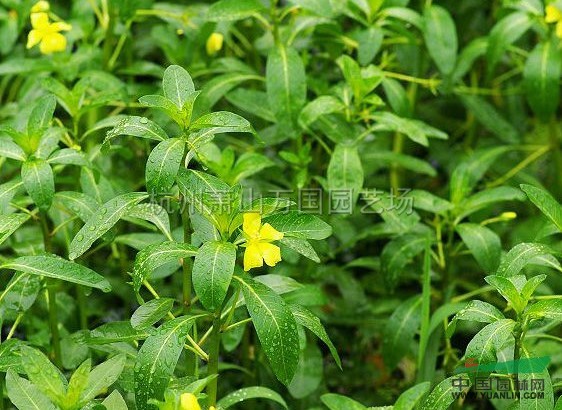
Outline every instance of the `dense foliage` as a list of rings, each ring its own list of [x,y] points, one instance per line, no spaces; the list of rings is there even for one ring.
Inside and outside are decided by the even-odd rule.
[[[562,0],[221,0],[217,1],[93,0],[0,0],[0,409],[77,410],[161,410],[276,409],[318,410],[490,408],[562,410],[562,264],[562,161],[559,99],[562,64]]]

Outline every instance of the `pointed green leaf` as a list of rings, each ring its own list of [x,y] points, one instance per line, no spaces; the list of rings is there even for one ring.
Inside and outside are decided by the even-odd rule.
[[[457,55],[458,43],[455,22],[447,10],[440,6],[432,5],[425,8],[423,17],[424,19],[424,27],[423,32],[426,44],[430,55],[435,62],[438,68],[443,74],[447,75],[452,73],[455,67]]]
[[[107,132],[104,144],[108,144],[113,139],[121,135],[132,136],[154,140],[159,141],[165,141],[168,137],[166,133],[162,128],[152,121],[145,117],[133,116],[129,116],[124,119],[116,126],[114,128]]]
[[[430,382],[422,382],[412,387],[401,393],[394,405],[393,410],[412,410],[416,409],[418,405],[422,400],[430,388]]]
[[[203,305],[208,311],[214,311],[221,307],[228,290],[233,275],[236,258],[236,246],[229,242],[211,241],[203,244],[198,250],[194,260],[192,275],[193,286]]]
[[[141,250],[137,255],[135,260],[133,274],[133,285],[135,292],[139,291],[142,285],[143,281],[149,277],[153,270],[160,266],[169,262],[178,261],[182,258],[195,256],[197,252],[196,248],[188,244],[169,241],[150,245]]]
[[[326,344],[339,368],[342,369],[341,361],[337,350],[333,344],[319,318],[312,313],[311,311],[302,306],[292,304],[290,307],[292,313],[297,323],[307,328]]]
[[[177,65],[171,65],[165,70],[162,85],[165,97],[166,97],[170,100],[181,110],[189,95],[193,93],[195,89],[192,78],[185,69]]]
[[[183,348],[188,331],[199,316],[182,316],[165,323],[159,327],[155,334],[146,339],[139,351],[135,363],[134,373],[135,383],[135,402],[138,410],[148,410],[154,407],[148,404],[148,400],[152,398],[162,400],[164,392],[169,382]]]
[[[66,393],[67,383],[65,378],[55,365],[51,363],[47,356],[37,349],[26,346],[21,346],[20,350],[22,355],[22,364],[31,382],[37,387],[54,402],[61,404]]]
[[[149,156],[146,166],[145,174],[147,189],[151,194],[169,194],[174,182],[184,154],[185,142],[179,138],[172,138],[161,142],[153,149]]]
[[[275,229],[287,236],[305,239],[321,240],[329,237],[332,233],[332,227],[321,219],[311,214],[304,214],[297,211],[288,211],[271,215],[265,218],[264,222],[270,223]]]
[[[296,370],[299,358],[299,345],[297,328],[295,319],[290,310],[282,298],[267,286],[252,279],[247,274],[242,277],[234,276],[241,286],[247,308],[261,344],[275,375],[283,384],[287,385],[291,382]]]
[[[11,158],[20,161],[25,161],[26,155],[22,148],[14,142],[11,138],[7,137],[0,137],[0,157]]]
[[[25,379],[18,376],[13,370],[9,370],[6,377],[6,387],[8,394],[8,396],[14,405],[20,410],[56,410],[56,408],[43,393],[39,390],[37,386]]]
[[[90,218],[77,234],[72,241],[69,248],[69,259],[74,260],[90,248],[93,243],[110,229],[132,208],[140,202],[148,197],[148,194],[140,192],[134,192],[121,195],[110,200],[101,206]]]
[[[62,280],[86,286],[100,289],[105,292],[109,292],[112,288],[107,280],[92,270],[84,266],[51,254],[46,255],[28,256],[24,256],[17,258],[10,262],[0,265],[0,269],[10,269],[36,275],[44,276]]]
[[[552,250],[546,245],[535,243],[520,243],[512,248],[502,260],[496,274],[500,276],[509,278],[516,275],[527,265],[535,262],[536,258],[543,256],[550,256]]]
[[[562,205],[547,191],[541,188],[526,184],[522,184],[520,187],[535,206],[549,219],[555,224],[559,231],[562,231]]]
[[[465,223],[456,226],[456,229],[465,244],[475,258],[486,273],[490,274],[495,272],[500,262],[501,252],[501,242],[499,236],[494,232],[488,228],[477,224]]]
[[[119,354],[111,358],[97,366],[90,372],[88,385],[84,390],[81,397],[82,406],[92,400],[116,382],[123,370],[126,362],[126,356],[123,354]]]
[[[145,303],[135,310],[135,311],[131,317],[130,322],[134,329],[142,329],[151,326],[165,316],[172,308],[175,300],[171,298],[158,298]]]
[[[29,219],[29,215],[20,213],[18,214],[0,215],[0,245],[24,223]]]
[[[435,387],[424,401],[420,409],[423,410],[447,410],[455,400],[453,393],[456,392],[468,391],[471,385],[471,381],[467,375],[463,373],[449,377],[441,382]]]
[[[484,323],[492,323],[499,320],[505,319],[505,317],[497,308],[490,304],[479,300],[473,300],[455,315],[447,328],[446,333],[449,338],[453,335],[456,327],[456,323],[460,320],[473,321]]]
[[[221,0],[214,3],[209,7],[207,14],[207,19],[214,22],[225,21],[231,21],[240,20],[249,17],[263,8],[263,6],[259,0]]]
[[[52,202],[55,191],[53,171],[50,166],[45,160],[36,158],[38,159],[31,159],[24,162],[21,169],[21,175],[23,183],[28,193],[38,207],[43,210],[48,210]]]

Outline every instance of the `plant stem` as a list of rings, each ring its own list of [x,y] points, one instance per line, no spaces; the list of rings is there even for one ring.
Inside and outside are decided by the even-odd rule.
[[[189,311],[191,306],[192,284],[192,258],[183,258],[182,266],[183,270],[183,282],[182,289],[184,313],[187,314]],[[191,243],[191,227],[188,208],[187,204],[183,203],[181,205],[183,208],[181,213],[183,229],[183,237],[184,243],[189,244]]]
[[[221,330],[220,332],[221,324],[221,313],[219,309],[215,314],[213,322],[213,330],[211,336],[211,345],[209,353],[208,371],[208,375],[218,374],[218,367],[220,347]],[[207,388],[208,400],[208,406],[216,406],[217,399],[218,377],[210,382]]]
[[[422,370],[425,355],[424,353],[426,349],[429,338],[430,313],[431,301],[431,268],[430,247],[428,242],[424,254],[422,293],[422,315],[420,331],[420,340],[418,358],[418,382],[422,381],[424,376]]]
[[[58,367],[62,367],[62,360],[59,331],[58,326],[58,310],[56,302],[56,282],[51,279],[46,279],[47,289],[48,306],[49,316],[49,320],[52,342],[54,361]],[[40,210],[39,215],[40,223],[43,236],[44,246],[46,252],[52,252],[52,247],[47,214],[45,210]]]
[[[81,285],[76,285],[75,288],[79,314],[79,321],[80,327],[83,331],[88,328],[88,321],[86,309],[86,302],[85,297],[84,290]]]

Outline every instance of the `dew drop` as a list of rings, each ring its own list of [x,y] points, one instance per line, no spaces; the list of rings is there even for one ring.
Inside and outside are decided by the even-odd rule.
[[[139,121],[139,122],[143,124],[147,124],[148,123],[148,119],[144,117],[141,117]]]

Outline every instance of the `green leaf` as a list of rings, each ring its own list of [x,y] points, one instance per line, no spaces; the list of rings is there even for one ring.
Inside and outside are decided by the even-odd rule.
[[[293,378],[287,389],[293,398],[302,399],[310,395],[317,390],[323,379],[323,357],[317,345],[312,343],[307,343],[304,349],[300,351],[297,369]]]
[[[472,384],[467,374],[463,373],[449,377],[441,382],[435,387],[424,401],[420,409],[423,410],[445,410],[449,409],[451,404],[455,401],[455,399],[452,393],[456,392],[467,391]]]
[[[251,16],[261,10],[263,6],[259,0],[220,0],[209,7],[207,14],[207,20],[215,22],[226,21],[232,21],[244,19]]]
[[[0,245],[11,235],[23,224],[29,219],[29,214],[18,213],[14,214],[4,215],[0,214]]]
[[[480,225],[471,223],[458,224],[455,229],[459,234],[465,244],[479,264],[483,268],[486,273],[491,274],[495,272],[500,262],[501,254],[501,242],[499,236],[490,229]]]
[[[138,353],[135,363],[134,373],[135,385],[135,402],[138,410],[148,410],[154,407],[148,404],[148,400],[152,398],[162,400],[164,392],[174,371],[188,333],[195,320],[201,316],[182,316],[165,323],[158,328],[156,333],[147,338]]]
[[[169,313],[172,308],[174,303],[174,298],[158,298],[145,303],[135,310],[135,311],[131,317],[130,322],[134,329],[142,329],[151,326]]]
[[[177,177],[177,181],[180,192],[188,203],[192,205],[200,214],[206,218],[218,229],[222,231],[227,228],[229,214],[232,210],[232,199],[230,186],[221,180],[209,174],[202,172],[184,168],[180,168]]]
[[[26,157],[24,150],[9,137],[0,137],[0,157],[11,158],[20,161],[25,161]]]
[[[73,239],[69,247],[69,259],[73,260],[77,258],[90,248],[93,243],[115,225],[130,209],[149,196],[148,194],[140,192],[129,193],[123,194],[110,200],[101,206],[89,219]]]
[[[132,274],[134,291],[138,293],[144,280],[148,278],[152,272],[158,267],[170,262],[177,261],[182,258],[195,256],[197,252],[196,248],[188,244],[169,241],[150,245],[141,250],[137,255],[135,260],[133,274]]]
[[[303,239],[288,237],[284,237],[279,242],[296,252],[306,257],[311,260],[315,261],[316,263],[320,263],[321,261],[315,250],[307,240]]]
[[[426,45],[430,55],[435,62],[438,68],[443,74],[448,75],[452,73],[455,67],[456,63],[458,45],[457,34],[455,23],[448,11],[444,8],[436,5],[432,5],[425,8],[423,17],[424,21],[423,32]]]
[[[68,148],[63,148],[65,149],[60,149],[51,154],[47,160],[48,163],[55,164],[73,165],[82,166],[89,166],[89,162],[83,153],[74,149]]]
[[[215,311],[220,308],[226,296],[233,275],[236,258],[236,246],[229,242],[211,241],[203,244],[198,250],[194,260],[192,275],[193,286],[201,302],[206,309],[210,311]]]
[[[330,393],[321,396],[321,401],[331,410],[368,410],[367,408],[358,402],[342,395]]]
[[[451,338],[456,329],[456,325],[459,320],[474,321],[482,323],[492,323],[499,320],[505,319],[505,317],[497,308],[490,304],[479,300],[473,300],[454,316],[446,330],[447,337]]]
[[[459,97],[461,101],[465,106],[468,112],[474,115],[475,119],[485,128],[493,134],[500,140],[505,143],[516,143],[520,141],[520,134],[516,128],[498,112],[494,106],[478,96],[472,95],[460,95]]]
[[[30,159],[24,162],[21,169],[21,175],[24,186],[30,196],[39,209],[44,210],[48,210],[51,205],[55,191],[53,172],[49,164],[43,159],[35,158],[37,159]]]
[[[424,250],[429,239],[426,235],[410,234],[404,234],[392,240],[385,245],[381,254],[381,264],[383,267],[383,272],[385,283],[392,289],[396,286],[403,270],[407,264],[411,262],[413,258]]]
[[[88,383],[91,366],[91,360],[87,359],[75,370],[70,379],[67,390],[66,395],[63,402],[66,408],[70,407],[71,408],[75,406],[79,401],[81,395]]]
[[[441,214],[452,209],[454,206],[448,201],[426,191],[422,190],[414,189],[405,195],[412,198],[412,204],[414,208],[421,209],[432,213]]]
[[[540,300],[531,305],[526,311],[525,314],[533,318],[544,318],[558,321],[562,320],[562,299],[554,299],[550,300]]]
[[[132,342],[145,339],[150,335],[149,330],[151,329],[142,330],[134,329],[129,321],[114,321],[103,324],[92,330],[89,333],[85,338],[88,345],[100,345],[121,342]]]
[[[422,382],[412,387],[401,393],[394,405],[393,410],[412,410],[416,409],[418,405],[424,397],[430,388],[430,382]]]
[[[298,121],[302,128],[306,128],[312,125],[321,116],[334,113],[340,113],[345,110],[345,106],[338,98],[331,96],[320,96],[306,105],[300,113]]]
[[[403,118],[389,112],[381,112],[383,111],[372,114],[373,120],[377,122],[373,129],[376,131],[388,131],[401,132],[414,142],[423,146],[428,146],[429,144],[428,138],[446,139],[448,138],[447,134],[418,120]]]
[[[275,118],[269,107],[266,93],[262,91],[241,88],[233,91],[227,94],[226,98],[231,104],[244,111],[270,122],[275,122]]]
[[[150,154],[146,165],[145,174],[147,190],[154,195],[163,194],[169,194],[174,182],[184,154],[185,142],[179,138],[172,138],[161,142],[154,148]]]
[[[0,295],[0,312],[10,311],[14,311],[19,313],[24,312],[32,306],[36,299],[42,287],[42,283],[41,278],[35,275],[18,272],[11,278],[4,290]]]
[[[530,185],[522,184],[520,187],[535,206],[556,225],[559,231],[562,231],[562,206],[549,192],[544,189]]]
[[[333,344],[319,318],[303,306],[292,304],[290,307],[292,313],[297,323],[307,328],[326,344],[339,368],[342,369],[341,361],[337,350]]]
[[[548,121],[558,108],[560,98],[559,81],[561,75],[562,65],[562,58],[558,49],[558,44],[552,41],[538,44],[528,56],[523,73],[524,83],[527,100],[533,111],[536,115],[544,121]]]
[[[502,319],[487,325],[474,336],[467,346],[464,359],[473,359],[479,365],[487,364],[497,361],[497,353],[501,351],[510,340],[513,344],[513,336],[512,332],[517,322],[510,319]]]
[[[477,182],[482,178],[489,168],[500,155],[503,155],[513,149],[510,147],[499,146],[474,152],[470,157],[463,161],[454,169],[450,182],[450,200],[455,204],[459,204],[462,200],[466,198],[473,189]]]
[[[165,70],[162,83],[164,94],[164,96],[170,100],[181,110],[187,100],[189,95],[195,92],[195,88],[191,77],[185,69],[177,65],[171,65]]]
[[[543,274],[539,275],[538,275],[531,278],[526,282],[521,290],[521,295],[524,301],[528,302],[532,295],[535,291],[538,286],[547,278],[547,276]]]
[[[201,114],[207,112],[228,92],[243,82],[253,80],[263,81],[263,77],[257,75],[252,73],[228,73],[216,77],[206,83],[201,92],[201,96],[197,101],[194,112]]]
[[[163,110],[171,118],[177,123],[181,126],[186,125],[181,109],[170,99],[161,95],[146,95],[139,98],[139,102],[144,105],[153,108],[157,108]]]
[[[400,360],[409,352],[415,336],[418,331],[421,321],[421,306],[422,298],[419,296],[415,296],[400,304],[392,314],[388,320],[383,332],[383,355],[385,363],[389,368],[394,369]]]
[[[55,194],[55,201],[59,201],[69,210],[83,221],[86,222],[94,213],[99,207],[98,203],[95,199],[88,195],[80,192],[68,191],[62,191]]]
[[[522,311],[526,304],[524,300],[522,299],[519,291],[515,285],[510,278],[495,275],[491,275],[484,278],[486,282],[492,286],[501,294],[504,299],[511,304],[514,310],[518,313]]]
[[[0,269],[10,269],[36,275],[39,275],[62,280],[82,285],[99,289],[105,292],[109,292],[112,288],[107,280],[92,270],[84,266],[51,254],[46,255],[28,256],[24,256],[17,258],[10,262],[0,265]]]
[[[127,404],[119,392],[119,391],[115,390],[106,398],[105,398],[101,404],[105,406],[106,409],[117,410],[128,410]]]
[[[12,370],[8,370],[6,378],[6,387],[8,396],[14,405],[20,410],[56,410],[56,408],[43,393],[39,390],[37,386],[25,379],[20,377]]]
[[[270,223],[275,229],[287,236],[305,239],[321,240],[327,238],[332,234],[332,227],[319,218],[313,215],[300,213],[297,211],[288,211],[271,215],[265,218],[264,222]]]
[[[5,213],[11,208],[10,203],[14,197],[23,187],[23,182],[17,178],[13,180],[0,185],[0,212]]]
[[[221,409],[227,409],[243,401],[250,399],[261,398],[273,401],[281,405],[283,408],[288,409],[288,406],[281,396],[276,392],[266,387],[254,386],[240,389],[228,394],[218,401],[217,406]]]
[[[290,310],[282,298],[265,285],[252,279],[247,274],[242,277],[234,276],[241,286],[247,308],[261,344],[275,375],[283,384],[288,385],[294,376],[299,361],[299,347],[297,327],[295,319]]]
[[[395,164],[407,170],[417,173],[432,176],[436,176],[436,171],[430,164],[425,161],[415,157],[389,151],[379,151],[372,151],[360,154],[363,161],[364,167],[368,170],[373,167],[379,168],[387,166],[391,164]]]
[[[507,201],[525,201],[525,195],[517,189],[509,186],[503,186],[501,187],[491,188],[480,191],[470,196],[463,201],[461,203],[457,208],[458,218],[460,220],[471,214],[494,204]]]
[[[56,106],[56,97],[51,94],[47,94],[38,99],[29,116],[27,124],[27,134],[30,136],[35,136],[41,134],[49,125],[53,117]]]
[[[349,198],[352,202],[346,204],[345,201],[332,201],[329,208],[334,212],[342,212],[349,211],[354,205],[363,187],[364,177],[363,169],[359,155],[357,146],[353,146],[337,144],[333,152],[328,166],[327,175],[328,187],[331,192],[342,191],[349,193]]]
[[[111,142],[111,140],[121,135],[133,136],[148,139],[159,141],[165,141],[168,137],[165,131],[157,124],[145,117],[133,116],[129,116],[124,119],[116,126],[114,128],[107,132],[106,137],[103,143],[105,145]]]
[[[531,26],[533,21],[531,16],[527,13],[523,12],[515,12],[508,15],[495,24],[490,33],[489,38],[489,43],[487,53],[488,71],[488,75],[492,74],[496,66],[509,46],[518,40]]]
[[[519,403],[519,410],[552,410],[554,407],[554,398],[552,381],[547,368],[542,371],[534,370],[529,373],[522,373],[518,374],[518,379],[520,383],[526,381],[529,388],[524,394],[522,394]],[[540,380],[544,381],[544,388],[531,388],[532,384],[532,380]],[[521,354],[521,359],[528,359],[533,357],[530,352],[523,348]],[[534,392],[537,394],[529,394]]]
[[[307,89],[304,65],[297,51],[292,48],[286,48],[281,45],[279,45],[270,51],[267,61],[266,72],[266,86],[269,105],[281,127],[287,127],[286,132],[293,132],[296,127],[297,118],[306,101],[306,93]]]
[[[500,276],[508,278],[517,275],[526,265],[533,263],[535,259],[541,256],[550,255],[553,251],[546,245],[535,243],[520,243],[512,248],[502,260],[496,274]]]
[[[116,382],[125,367],[126,357],[124,354],[119,354],[111,358],[97,366],[90,372],[88,385],[84,390],[81,397],[81,403],[84,404],[92,400]]]
[[[21,346],[20,350],[22,355],[22,364],[31,382],[36,386],[55,403],[62,403],[66,393],[67,382],[62,373],[50,361],[40,350],[26,346]]]
[[[145,203],[136,205],[128,212],[128,219],[132,218],[136,218],[148,221],[152,223],[165,235],[167,239],[172,240],[172,237],[170,225],[169,214],[162,206],[155,203]]]
[[[213,134],[219,133],[232,132],[249,133],[256,134],[256,133],[251,124],[244,118],[236,114],[226,111],[217,111],[200,117],[191,124],[190,129],[191,130],[211,129]]]

